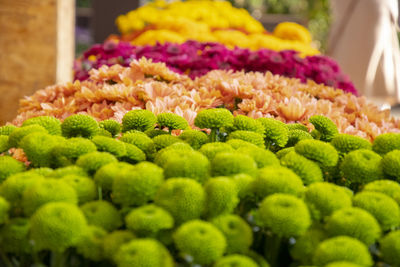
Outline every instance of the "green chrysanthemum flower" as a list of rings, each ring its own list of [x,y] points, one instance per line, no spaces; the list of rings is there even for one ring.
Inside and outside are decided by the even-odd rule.
[[[160,165],[164,170],[164,174],[166,178],[175,177],[183,177],[192,178],[201,183],[208,179],[210,170],[210,165],[209,161],[206,156],[201,153],[197,151],[185,150],[180,150],[170,149],[172,150],[165,151],[162,156],[163,160],[159,158],[158,163],[161,161],[162,165]]]
[[[145,134],[139,131],[130,131],[126,133],[125,133],[120,140],[126,143],[128,143],[136,146],[140,149],[145,153],[147,158],[152,159],[154,154],[156,153],[156,148],[152,139]]]
[[[279,147],[283,147],[287,144],[289,131],[286,125],[282,122],[278,120],[270,118],[260,118],[256,120],[260,122],[261,122],[265,130],[265,134],[267,143],[271,145],[275,145]]]
[[[331,140],[331,144],[336,148],[339,153],[348,153],[355,150],[362,149],[367,149],[371,150],[372,149],[372,145],[369,141],[358,136],[351,135],[347,134],[338,134]]]
[[[81,241],[76,245],[78,254],[82,255],[87,259],[94,261],[100,261],[104,258],[103,245],[103,240],[107,233],[101,228],[93,225],[89,225],[87,230],[84,235]]]
[[[246,155],[236,152],[222,152],[217,154],[211,162],[211,172],[212,176],[228,176],[241,173],[245,173],[250,175],[255,176],[257,172],[257,164],[250,156]]]
[[[262,149],[263,149],[252,143],[241,139],[229,139],[224,143],[229,145],[236,150],[240,148],[252,148],[256,147]]]
[[[167,135],[171,134],[167,131],[162,130],[158,129],[149,129],[144,132],[148,137],[152,139],[153,138],[159,135]]]
[[[103,246],[104,258],[105,258],[111,261],[114,261],[114,257],[122,245],[127,243],[134,239],[135,237],[130,231],[126,230],[118,230],[110,233],[106,235],[103,239]]]
[[[383,178],[383,175],[381,163],[382,158],[376,153],[370,150],[360,149],[361,150],[356,150],[349,153],[344,157],[342,162],[340,166],[340,170],[342,171],[344,177],[353,183],[359,183],[363,184],[366,183]]]
[[[261,203],[258,212],[259,220],[261,225],[268,228],[273,233],[281,237],[290,237],[303,235],[311,224],[310,214],[305,203],[301,200],[291,195],[283,194],[274,194],[265,198]]]
[[[370,254],[366,245],[354,238],[349,237],[345,236],[339,236],[332,238],[328,239],[319,244],[319,245],[315,251],[313,258],[313,264],[316,266],[324,266],[330,263],[340,261],[346,261],[357,264],[363,266],[372,266],[373,262]]]
[[[134,205],[142,205],[153,199],[159,187],[163,184],[164,180],[163,170],[155,164],[148,162],[142,162],[130,168],[128,168],[115,177],[112,186],[112,196],[114,202],[125,206]]]
[[[295,152],[288,152],[285,156],[281,158],[281,164],[286,167],[290,169],[295,173],[301,178],[305,185],[311,184],[315,182],[323,182],[323,175],[321,170],[319,166],[314,162],[300,155]]]
[[[278,159],[282,159],[285,155],[291,152],[295,152],[295,151],[294,147],[286,147],[288,148],[284,148],[280,150],[277,153],[276,151],[276,156]]]
[[[344,261],[336,261],[338,262],[333,262],[326,265],[324,266],[329,267],[361,267],[361,265],[350,262]]]
[[[9,137],[5,135],[0,135],[0,153],[1,153],[5,152],[11,148],[11,146],[9,144]]]
[[[102,228],[107,231],[111,231],[116,229],[122,225],[122,220],[120,215],[117,209],[110,203],[106,201],[102,201],[94,201],[86,203],[80,208],[84,214],[89,225],[94,225]]]
[[[54,135],[61,135],[61,123],[57,118],[49,116],[40,116],[38,117],[29,118],[23,122],[22,127],[23,127],[35,124],[39,125],[46,129],[49,134]]]
[[[172,258],[167,249],[160,243],[154,239],[135,239],[131,241],[122,245],[115,256],[115,261],[118,267],[130,267],[134,266],[149,267],[173,267],[175,266]]]
[[[73,164],[79,156],[92,152],[94,152],[97,150],[95,145],[90,140],[83,138],[79,137],[77,138],[73,138],[65,140],[64,142],[58,143],[54,146],[51,153],[53,160],[55,166],[67,166]]]
[[[235,208],[238,204],[239,200],[237,192],[237,187],[234,181],[229,178],[220,177],[216,178],[212,178],[207,181],[204,187],[206,194],[206,207],[205,214],[209,217],[214,217],[219,215],[231,213]]]
[[[75,191],[77,195],[78,199],[78,204],[82,204],[93,200],[97,197],[97,189],[93,179],[84,176],[72,175],[67,175],[60,179],[72,187]]]
[[[155,237],[158,232],[162,230],[172,229],[174,225],[174,220],[172,216],[164,209],[153,204],[142,206],[134,209],[130,211],[128,215],[125,217],[126,227],[140,237]]]
[[[99,127],[97,121],[92,117],[88,115],[78,114],[70,116],[69,117],[65,119],[61,125],[62,132],[63,136],[70,138],[71,137],[79,137],[90,138],[96,135],[99,131]]]
[[[156,150],[158,151],[171,145],[175,143],[182,142],[178,137],[170,135],[158,135],[152,139],[154,143]]]
[[[312,135],[309,133],[305,131],[298,129],[294,129],[296,130],[290,130],[288,134],[288,142],[286,143],[286,147],[291,147],[295,146],[298,142],[302,140],[313,139]]]
[[[11,176],[1,184],[0,189],[0,195],[4,197],[11,205],[13,210],[18,210],[18,212],[21,212],[22,206],[21,202],[23,193],[25,189],[29,187],[33,184],[40,181],[45,179],[43,176],[36,174],[25,172],[21,173],[18,173]]]
[[[50,168],[46,167],[41,167],[39,168],[35,168],[31,169],[28,171],[26,172],[31,173],[33,173],[41,175],[45,177],[53,177],[54,170]]]
[[[227,254],[238,253],[245,253],[249,248],[253,242],[253,233],[251,228],[246,221],[237,215],[229,214],[225,215],[219,216],[213,219],[212,222],[224,235],[227,242],[227,246],[226,250]]]
[[[334,184],[325,182],[317,182],[319,183],[314,183],[309,186],[308,187],[304,194],[304,200],[308,207],[313,218],[318,221],[322,219],[327,216],[330,216],[334,211],[339,210],[343,208],[351,207],[352,203],[351,199],[351,195],[348,193],[346,188],[338,186]]]
[[[308,130],[307,126],[304,125],[299,123],[290,123],[286,124],[286,125],[289,130],[290,131],[297,130],[301,130],[308,133],[309,130]]]
[[[180,139],[187,143],[194,149],[199,149],[200,147],[208,142],[208,136],[203,132],[195,130],[184,130],[179,136]]]
[[[336,165],[338,161],[338,154],[336,150],[333,146],[328,143],[323,142],[318,140],[300,140],[295,146],[295,151],[299,154],[311,160],[315,161],[322,166],[327,167]]]
[[[206,109],[199,112],[196,117],[194,122],[195,126],[196,126],[202,129],[218,129],[222,127],[228,127],[232,125],[234,120],[233,116],[229,110],[222,108],[217,108],[213,109]]]
[[[382,257],[385,263],[389,264],[392,266],[399,266],[400,264],[400,230],[396,230],[398,231],[393,231],[389,233],[379,242],[380,244],[380,250],[382,254]]]
[[[73,204],[77,204],[78,202],[77,194],[73,188],[65,182],[61,180],[51,179],[46,179],[44,180],[40,180],[27,187],[23,193],[22,202],[24,214],[28,216],[32,215],[36,210],[42,206],[47,203],[54,202],[63,202]]]
[[[378,136],[375,139],[372,146],[373,151],[374,151],[382,156],[391,151],[396,149],[400,151],[400,134],[398,133],[386,133]]]
[[[96,145],[98,151],[108,152],[118,158],[126,155],[126,150],[124,142],[114,139],[110,137],[100,136],[96,136],[92,138],[92,142]]]
[[[10,124],[10,125],[1,126],[0,129],[0,135],[4,135],[9,136],[16,128],[17,130],[17,127],[13,125]]]
[[[232,266],[239,267],[259,267],[259,266],[255,261],[248,257],[243,255],[233,254],[235,255],[229,255],[221,258],[217,260],[213,266],[214,267],[234,267]]]
[[[400,150],[393,150],[384,155],[384,156],[381,163],[382,163],[382,167],[384,174],[391,178],[393,178],[398,181],[400,181]]]
[[[339,134],[336,124],[328,118],[324,116],[320,115],[314,115],[309,118],[309,122],[313,124],[316,130],[321,134],[321,138],[320,139],[324,141],[330,141],[338,134]]]
[[[75,165],[72,165],[68,166],[56,169],[51,173],[51,177],[57,178],[61,178],[68,175],[69,175],[88,176],[87,172],[82,168]]]
[[[197,220],[193,220],[181,225],[176,231],[174,235],[174,242],[183,258],[190,257],[193,261],[193,263],[204,264],[210,264],[221,257],[224,253],[226,248],[226,239],[219,229],[212,224],[208,222]]]
[[[133,164],[135,164],[139,162],[147,160],[146,159],[146,154],[140,149],[136,146],[128,143],[125,143],[126,154],[122,157],[121,156],[120,160]]]
[[[0,183],[6,179],[13,174],[15,174],[24,171],[25,167],[23,163],[9,156],[0,156]]]
[[[287,168],[278,166],[271,166],[260,169],[257,177],[252,184],[253,191],[259,199],[263,199],[268,196],[277,193],[290,194],[295,196],[299,196],[303,191],[304,186],[302,180],[294,172]]]
[[[15,148],[19,147],[19,144],[22,139],[26,136],[33,133],[38,132],[43,133],[47,133],[47,130],[41,126],[36,124],[32,125],[31,125],[24,127],[18,128],[11,132],[9,136],[9,146]]]
[[[400,184],[394,181],[388,180],[377,180],[367,184],[363,189],[363,191],[367,191],[376,192],[382,193],[392,198],[396,201],[399,206],[400,204]]]
[[[189,144],[185,143],[181,142],[183,143],[178,142],[171,145],[158,151],[156,155],[155,154],[154,163],[155,163],[160,166],[163,166],[171,157],[172,153],[176,152],[177,153],[181,153],[185,151],[194,151],[192,147]]]
[[[256,163],[258,168],[262,168],[268,166],[275,166],[279,165],[279,161],[277,157],[276,157],[274,153],[268,150],[264,149],[254,146],[248,146],[244,147],[237,148],[237,152],[251,156]]]
[[[205,206],[205,193],[203,187],[199,183],[192,179],[182,178],[171,178],[162,184],[155,197],[154,201],[156,205],[161,207],[168,211],[174,218],[177,225],[178,225],[186,221],[199,218],[203,211]]]
[[[220,142],[214,142],[212,143],[208,143],[203,145],[199,150],[202,153],[211,161],[213,160],[216,155],[220,152],[234,152],[234,149],[229,144]]]
[[[228,140],[234,139],[238,139],[246,141],[255,145],[261,148],[264,148],[264,138],[261,134],[254,132],[249,131],[237,130],[238,131],[231,132],[228,136]]]
[[[114,162],[107,164],[98,169],[94,176],[94,180],[97,186],[101,187],[102,191],[106,193],[110,192],[112,190],[112,186],[115,179],[115,177],[119,176],[123,172],[132,168],[132,165],[127,163],[121,162]]]
[[[260,267],[270,267],[270,266],[266,260],[265,260],[263,256],[260,255],[252,250],[249,250],[245,252],[244,255],[250,258],[255,261],[258,265]]]
[[[263,124],[259,121],[250,117],[242,115],[236,115],[238,116],[234,117],[233,124],[231,131],[236,131],[238,130],[255,132],[259,134],[264,135],[265,130]]]
[[[113,137],[117,136],[121,131],[121,125],[116,121],[111,119],[107,119],[100,122],[99,125],[100,128],[105,130],[108,131],[111,135]]]
[[[151,111],[145,110],[134,110],[127,112],[124,116],[122,120],[122,131],[125,132],[131,130],[137,130],[143,132],[154,127],[157,121],[156,117]]]
[[[329,236],[338,236],[342,235],[349,236],[353,237],[359,240],[368,246],[374,243],[379,238],[381,234],[381,230],[379,225],[375,218],[371,214],[364,210],[359,208],[354,208],[346,208],[336,211],[327,219],[326,226],[326,230]]]
[[[176,114],[172,113],[162,113],[158,115],[157,116],[157,122],[161,129],[162,128],[167,127],[170,131],[178,129],[184,130],[185,129],[189,126],[187,121],[182,117]]]
[[[103,166],[105,165],[113,162],[117,162],[117,159],[112,154],[105,152],[99,152],[95,151],[97,152],[93,152],[85,154],[79,157],[76,162],[76,165],[82,168],[88,173],[92,175],[99,169]]]
[[[111,133],[106,130],[102,128],[99,128],[99,130],[96,135],[97,136],[109,137],[110,138],[112,137]]]
[[[291,253],[292,258],[306,266],[312,266],[312,257],[316,249],[321,242],[327,238],[326,232],[321,229],[317,228],[309,228],[305,233],[305,234],[296,239],[296,242],[290,250],[290,255]]]
[[[48,167],[52,165],[53,157],[52,152],[53,148],[61,141],[62,142],[65,140],[59,140],[53,136],[46,133],[36,132],[38,133],[33,133],[26,136],[20,141],[20,146],[24,151],[29,161],[31,162],[32,166],[39,167]]]
[[[241,173],[228,177],[231,179],[235,182],[238,194],[239,199],[243,199],[253,194],[253,188],[252,186],[255,179],[255,178],[247,174]]]
[[[67,203],[57,202],[53,202],[45,205],[38,209],[30,219],[31,230],[30,231],[30,237],[34,243],[34,248],[36,251],[45,250],[57,251],[61,252],[70,247],[75,246],[83,239],[88,227],[84,216],[80,209],[75,205]]]
[[[400,224],[400,211],[399,207],[395,201],[390,197],[382,193],[374,192],[363,191],[363,192],[356,194],[353,199],[353,206],[361,208],[372,214],[379,223],[383,231],[389,230],[399,226]]]

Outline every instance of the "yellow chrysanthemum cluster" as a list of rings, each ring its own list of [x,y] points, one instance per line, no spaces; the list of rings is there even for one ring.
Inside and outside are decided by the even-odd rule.
[[[236,47],[249,48],[253,50],[264,48],[271,49],[277,51],[290,49],[300,51],[303,56],[317,54],[320,52],[311,46],[311,36],[307,29],[302,26],[295,23],[287,22],[279,24],[272,34],[267,33],[261,23],[255,19],[244,9],[240,9],[233,7],[228,1],[195,1],[191,0],[183,2],[179,1],[167,3],[162,0],[150,3],[117,18],[116,23],[122,35],[122,40],[129,40],[135,45],[153,45],[157,42],[163,43],[167,42],[178,43],[182,43],[188,40],[195,40],[203,42],[219,42],[230,47]]]

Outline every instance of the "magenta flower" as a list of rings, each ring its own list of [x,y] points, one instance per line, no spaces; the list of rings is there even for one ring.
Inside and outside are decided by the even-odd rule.
[[[153,62],[163,62],[172,70],[178,73],[186,73],[192,78],[204,75],[209,71],[217,69],[240,71],[247,71],[270,72],[288,77],[297,78],[304,82],[308,79],[315,81],[317,83],[328,85],[357,95],[357,91],[349,77],[342,73],[337,63],[332,59],[326,56],[320,55],[312,56],[301,58],[297,51],[287,50],[278,52],[266,49],[262,49],[255,51],[239,48],[229,49],[223,45],[218,43],[202,43],[195,41],[188,41],[182,44],[173,44],[169,43],[144,46],[134,46],[126,42],[121,42],[107,41],[102,44],[96,44],[84,53],[82,57],[76,60],[74,65],[75,75],[75,79],[84,80],[89,77],[88,73],[91,68],[97,69],[103,65],[110,65],[119,64],[123,66],[128,66],[133,59],[140,59],[142,56],[153,60]]]

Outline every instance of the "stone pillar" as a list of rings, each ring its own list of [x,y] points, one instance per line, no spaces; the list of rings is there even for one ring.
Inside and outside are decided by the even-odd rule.
[[[0,125],[13,119],[17,112],[19,99],[32,94],[37,90],[58,82],[72,81],[72,67],[74,56],[74,39],[75,1],[71,0],[0,0]]]

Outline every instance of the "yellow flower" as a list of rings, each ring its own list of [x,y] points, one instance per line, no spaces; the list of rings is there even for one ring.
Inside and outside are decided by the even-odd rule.
[[[181,43],[187,40],[196,40],[202,42],[220,42],[232,48],[236,46],[255,50],[263,48],[271,49],[277,51],[292,49],[300,52],[301,56],[318,54],[320,52],[311,46],[311,36],[307,29],[302,26],[295,23],[288,22],[282,23],[277,26],[272,34],[266,34],[266,31],[260,22],[255,19],[244,9],[235,8],[227,1],[215,1],[205,0],[201,1],[195,0],[167,2],[163,0],[156,0],[117,18],[116,23],[121,33],[128,39],[136,36],[129,37],[130,33],[142,30],[148,25],[152,28],[130,41],[136,45],[142,45],[168,42]]]
[[[218,30],[213,32],[213,34],[219,42],[224,44],[228,46],[229,47],[233,47],[237,46],[241,47],[246,48],[250,46],[249,39],[246,34],[242,32],[234,30]]]
[[[97,59],[98,58],[94,55],[90,55],[88,58],[89,61],[95,62]]]
[[[158,42],[163,44],[163,43],[167,42],[176,43],[181,43],[185,42],[185,38],[180,35],[177,33],[167,30],[148,30],[132,41],[131,43],[135,45],[154,45]]]
[[[311,34],[309,32],[306,28],[296,23],[290,22],[282,22],[276,26],[273,32],[273,34],[277,37],[282,39],[289,40],[298,41],[306,44],[310,44],[312,40]]]

